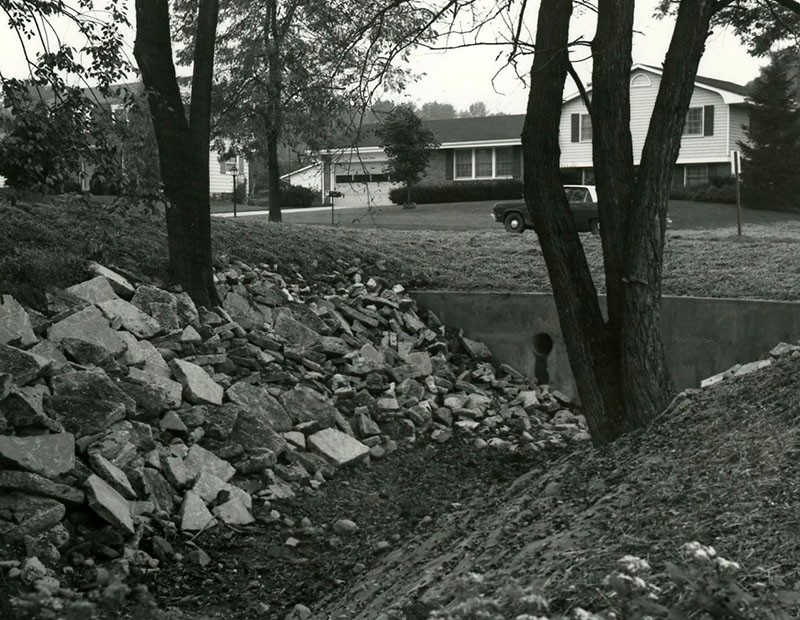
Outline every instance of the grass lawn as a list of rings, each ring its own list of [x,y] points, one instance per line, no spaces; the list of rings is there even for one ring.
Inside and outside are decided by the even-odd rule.
[[[369,214],[364,210],[350,212],[367,218],[393,217],[397,228],[365,222],[363,227],[311,225],[294,222],[295,215],[287,215],[287,224],[269,224],[261,218],[213,219],[212,230],[215,253],[227,254],[248,262],[278,264],[281,269],[298,269],[308,277],[342,268],[346,264],[365,264],[365,271],[416,288],[460,290],[527,291],[550,291],[547,272],[535,234],[511,235],[489,220],[486,204],[465,206],[423,207],[408,211],[395,207]],[[66,286],[86,277],[85,261],[94,260],[124,269],[139,280],[167,281],[166,235],[162,216],[139,207],[109,209],[106,205],[69,196],[36,203],[0,203],[0,289],[37,308],[43,305],[47,287]],[[787,214],[746,211],[745,236],[736,237],[735,221],[727,227],[701,228],[716,220],[718,227],[736,210],[723,206],[676,203],[665,252],[663,294],[770,299],[800,301],[800,218]],[[600,238],[583,234],[584,249],[599,292],[604,290]],[[464,229],[436,230],[435,225],[459,217],[463,219]],[[683,212],[695,214],[693,227],[682,227]],[[482,228],[469,229],[466,222],[480,218]],[[330,217],[324,212],[313,212],[301,217]],[[434,214],[450,214],[436,220]]]
[[[492,201],[483,202],[418,205],[414,210],[405,210],[400,206],[393,205],[371,208],[333,210],[336,225],[351,228],[382,228],[400,230],[503,231],[502,225],[493,221],[491,215]],[[673,230],[704,230],[737,227],[737,211],[734,205],[671,201],[669,213]],[[742,221],[745,233],[749,233],[748,227],[767,225],[800,224],[800,213],[785,213],[742,209]],[[293,223],[331,225],[331,211],[327,209],[322,211],[286,213],[284,217],[284,222]],[[267,216],[249,216],[265,220]]]

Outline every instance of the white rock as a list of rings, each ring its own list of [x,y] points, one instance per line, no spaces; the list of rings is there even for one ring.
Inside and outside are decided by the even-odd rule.
[[[362,460],[369,454],[369,448],[361,442],[340,431],[328,427],[309,436],[307,441],[310,449],[338,467]]]
[[[171,362],[171,367],[176,378],[184,387],[184,397],[192,404],[222,405],[224,391],[223,387],[218,384],[198,365],[180,359],[176,359]]]

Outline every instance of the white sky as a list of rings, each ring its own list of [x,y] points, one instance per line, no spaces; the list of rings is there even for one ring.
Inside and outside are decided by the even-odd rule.
[[[499,52],[495,46],[441,51],[417,50],[412,55],[412,66],[414,71],[423,75],[418,81],[410,85],[402,95],[390,94],[389,98],[410,100],[420,104],[430,100],[451,103],[460,111],[476,101],[483,101],[490,111],[502,111],[506,113],[524,113],[526,105],[527,88],[510,68],[503,69],[504,61],[496,58]],[[732,34],[723,30],[711,34],[699,71],[700,75],[744,84],[756,76],[764,60],[750,57]],[[659,66],[663,61],[672,31],[672,19],[658,20],[652,17],[653,0],[643,0],[637,11],[636,27],[639,32],[634,39],[633,61]],[[23,76],[25,72],[24,59],[16,37],[3,22],[0,26],[0,71],[6,76]],[[589,41],[594,31],[590,14],[574,19],[573,35],[582,35]],[[590,64],[585,62],[577,65],[578,70],[584,80],[589,81]],[[131,60],[133,37],[131,32],[128,52]],[[530,59],[520,66],[523,72],[529,69]],[[533,9],[528,23],[535,23],[535,6]],[[132,1],[129,18],[133,19]],[[575,90],[567,86],[568,93]]]

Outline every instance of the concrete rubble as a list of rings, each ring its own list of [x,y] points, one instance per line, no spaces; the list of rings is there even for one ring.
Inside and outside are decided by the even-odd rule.
[[[297,274],[285,277],[267,265],[252,266],[229,260],[215,273],[221,307],[196,308],[187,294],[134,283],[102,265],[92,264],[94,278],[48,295],[51,307],[44,314],[30,311],[5,294],[0,305],[0,549],[24,541],[26,550],[47,549],[27,556],[28,564],[44,571],[28,570],[32,587],[46,590],[56,575],[54,567],[90,560],[111,562],[119,573],[155,570],[172,556],[171,543],[216,527],[251,528],[274,522],[275,503],[302,493],[324,493],[326,481],[341,467],[363,467],[392,453],[403,443],[448,441],[456,433],[472,435],[476,449],[534,452],[588,440],[585,421],[558,392],[531,383],[510,367],[492,365],[490,353],[483,344],[446,331],[436,316],[420,311],[404,290],[350,266],[310,284]],[[13,570],[21,576],[24,556]]]

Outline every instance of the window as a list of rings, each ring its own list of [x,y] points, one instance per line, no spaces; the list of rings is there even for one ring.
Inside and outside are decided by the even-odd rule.
[[[684,171],[685,186],[704,184],[708,182],[708,164],[700,164],[698,165],[686,165]]]
[[[592,138],[592,131],[591,118],[589,114],[580,114],[580,142],[591,142]]]
[[[455,150],[455,178],[473,178],[472,163],[472,150],[464,150]]]
[[[646,88],[651,86],[651,82],[649,77],[644,74],[639,74],[633,77],[630,84],[631,88]]]
[[[472,179],[503,178],[513,177],[514,171],[514,156],[513,147],[500,147],[494,148],[487,147],[474,149],[456,149],[454,155],[454,179]]]
[[[692,107],[688,109],[683,135],[692,136],[703,136],[703,107]]]
[[[474,149],[475,171],[475,178],[491,178],[493,175],[493,149],[489,148]]]
[[[509,177],[513,176],[514,160],[513,150],[512,147],[495,148],[495,158],[496,162],[495,171],[495,175],[499,177]]]

